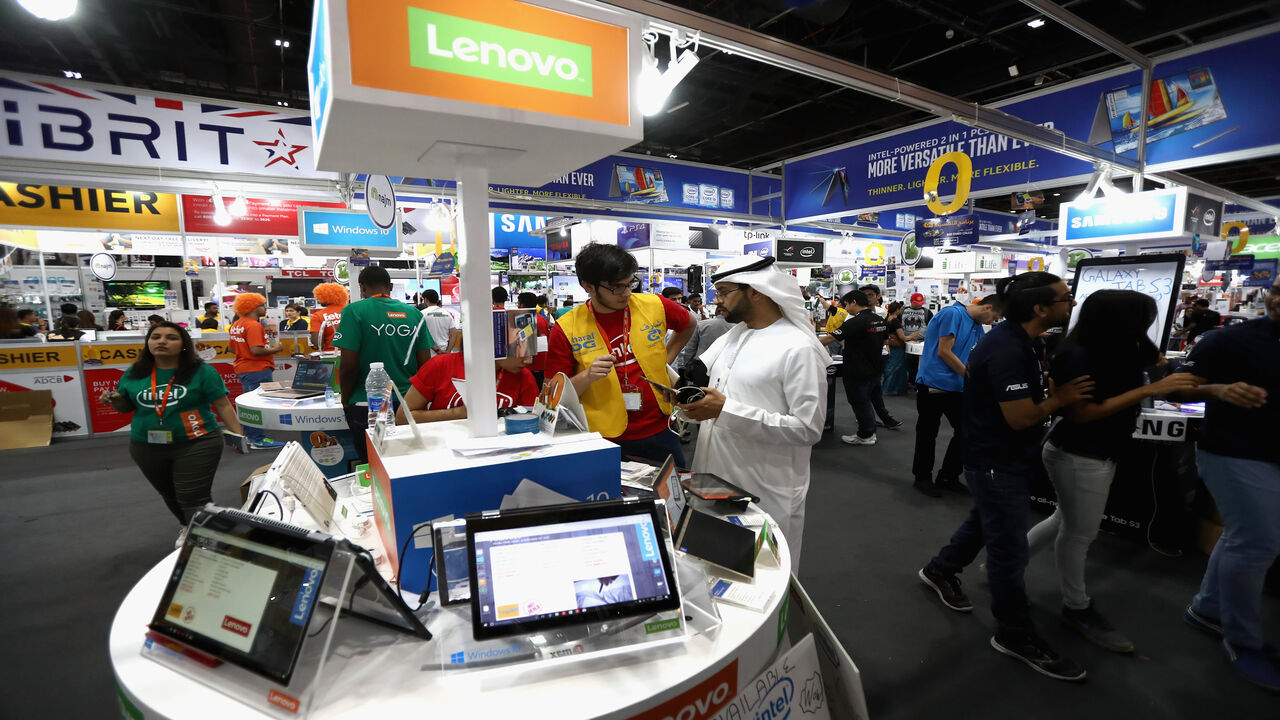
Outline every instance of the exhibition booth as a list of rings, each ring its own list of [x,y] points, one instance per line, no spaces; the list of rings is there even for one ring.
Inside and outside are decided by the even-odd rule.
[[[137,358],[151,314],[189,327],[199,355],[223,376],[241,423],[288,444],[248,483],[242,509],[206,507],[178,548],[138,581],[115,615],[109,643],[122,706],[130,717],[362,717],[386,711],[629,719],[748,717],[761,707],[759,680],[821,683],[817,717],[867,718],[858,669],[790,571],[789,540],[736,480],[634,462],[588,425],[571,383],[553,377],[536,405],[499,417],[492,360],[509,356],[489,289],[546,294],[554,307],[588,298],[572,273],[574,257],[589,242],[615,244],[635,256],[644,292],[671,287],[716,302],[710,274],[721,261],[746,255],[769,256],[793,276],[818,321],[822,303],[869,282],[882,288],[883,305],[921,293],[932,310],[991,294],[997,277],[1044,269],[1068,279],[1078,302],[1105,288],[1135,289],[1156,299],[1152,339],[1176,363],[1182,347],[1171,331],[1187,297],[1207,295],[1228,317],[1256,317],[1280,256],[1272,205],[1173,181],[1175,170],[1276,144],[1269,125],[1212,138],[1216,92],[1248,76],[1236,51],[1274,42],[1278,27],[1160,59],[1157,84],[1193,87],[1206,112],[1161,126],[1144,165],[1131,159],[1131,129],[1112,125],[1100,151],[1094,112],[1147,98],[1140,72],[1121,70],[1003,103],[1001,119],[971,110],[753,170],[623,153],[642,138],[641,80],[657,71],[649,36],[679,31],[603,2],[485,0],[457,17],[405,3],[384,3],[353,15],[347,1],[316,0],[308,67],[313,111],[232,106],[83,83],[42,105],[22,93],[49,90],[35,77],[14,75],[0,89],[30,137],[53,137],[51,114],[91,116],[111,139],[73,156],[62,141],[0,147],[0,298],[56,322],[57,305],[68,301],[101,317],[121,309],[133,331],[95,332],[74,342],[0,342],[0,390],[50,391],[54,438],[124,432],[131,419],[97,403]],[[310,290],[323,281],[344,284],[358,300],[356,274],[375,260],[391,272],[395,299],[415,303],[427,289],[439,293],[466,337],[465,421],[395,425],[391,384],[366,433],[353,433],[332,392],[292,401],[241,390],[225,330],[236,294],[255,291],[268,298],[268,326],[281,340],[273,381],[290,385],[301,363],[338,363],[303,331],[279,330],[287,304],[316,308]],[[1203,407],[1158,403],[1140,412],[1133,455],[1122,460],[1103,526],[1150,540],[1162,493],[1176,493]],[[524,51],[461,38],[406,65],[385,50],[427,40],[399,33],[406,10],[427,22],[466,21],[478,33],[495,17],[551,34],[563,53],[535,82],[519,73]],[[1036,188],[1077,184],[1088,188],[1051,218],[1038,216]],[[140,113],[181,152],[112,125],[122,104]],[[480,74],[457,65],[483,46],[505,62]],[[1145,173],[1166,187],[1126,194],[1111,180]],[[774,718],[801,704],[794,691],[767,700]],[[198,330],[205,301],[220,306],[219,331]],[[1009,212],[975,208],[974,197],[1011,196]],[[1044,481],[1029,502],[1051,509],[1053,489]],[[834,416],[836,361],[828,378],[828,421]],[[1211,64],[1209,79],[1184,69]]]

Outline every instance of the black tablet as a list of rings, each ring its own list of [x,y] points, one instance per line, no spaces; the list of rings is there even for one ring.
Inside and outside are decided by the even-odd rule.
[[[694,473],[682,481],[683,486],[691,493],[700,498],[707,500],[746,501],[759,502],[759,498],[726,480],[712,473]]]
[[[478,640],[538,632],[562,627],[652,614],[681,607],[673,564],[660,534],[660,511],[653,500],[610,500],[468,515],[467,539],[473,635]]]
[[[151,630],[288,686],[335,546],[331,536],[233,510],[206,508],[197,512],[151,622]]]
[[[468,554],[466,538],[466,519],[435,522],[432,526],[434,565],[438,599],[442,605],[457,605],[465,603],[470,599],[470,582],[467,558]]]
[[[746,578],[754,578],[755,558],[754,550],[756,535],[754,531],[692,508],[686,509],[682,515],[675,538],[675,546],[677,550],[701,559],[721,569]]]

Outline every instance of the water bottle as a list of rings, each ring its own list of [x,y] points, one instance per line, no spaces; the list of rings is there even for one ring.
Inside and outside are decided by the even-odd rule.
[[[365,386],[368,406],[368,426],[372,428],[376,423],[377,418],[381,411],[385,392],[390,379],[382,362],[372,362],[370,366]]]
[[[332,408],[336,407],[336,395],[332,387],[326,388],[325,401],[326,408]]]

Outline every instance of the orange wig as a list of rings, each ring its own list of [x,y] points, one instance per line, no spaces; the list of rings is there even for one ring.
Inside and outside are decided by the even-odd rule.
[[[260,294],[254,293],[243,293],[236,296],[232,305],[233,309],[237,316],[245,316],[259,306],[266,303],[266,298]]]
[[[334,305],[343,306],[347,304],[349,297],[347,289],[340,284],[331,282],[318,284],[313,290],[313,296],[321,305],[326,307]]]

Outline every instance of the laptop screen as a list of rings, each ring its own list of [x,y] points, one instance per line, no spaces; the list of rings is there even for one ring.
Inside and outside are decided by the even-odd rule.
[[[289,683],[312,611],[318,600],[333,542],[323,535],[272,527],[265,522],[235,511],[201,512],[196,516],[151,623],[151,629],[285,685]]]
[[[327,362],[311,360],[300,360],[291,386],[296,389],[322,389],[330,384],[334,365]]]
[[[679,599],[654,502],[626,503],[611,501],[558,506],[514,513],[507,517],[468,519],[469,555],[472,565],[473,630],[477,638],[517,634],[545,628],[654,613],[679,607]]]

